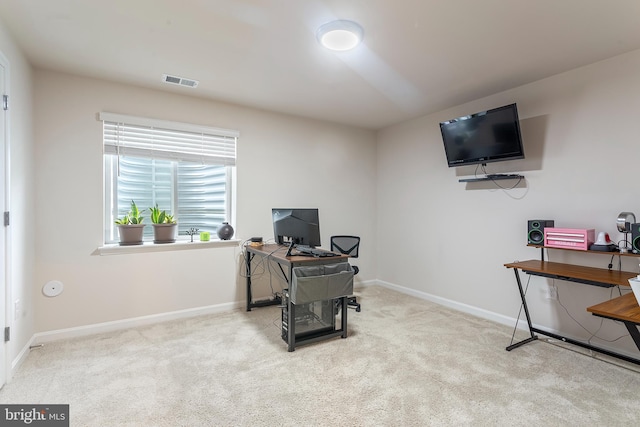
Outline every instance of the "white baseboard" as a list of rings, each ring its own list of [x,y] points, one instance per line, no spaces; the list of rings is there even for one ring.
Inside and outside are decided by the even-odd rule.
[[[354,280],[354,289],[358,289],[363,288],[370,286],[377,285],[379,281],[375,280],[370,280],[364,281]]]
[[[378,280],[377,284],[383,287],[422,299],[426,300],[463,312],[508,326],[514,326],[516,319],[466,304],[444,298],[424,292]],[[518,329],[527,329],[526,321],[519,320],[518,325]]]
[[[246,304],[243,300],[235,303],[228,303],[196,308],[126,319],[82,326],[36,333],[31,339],[28,344],[13,364],[19,364],[18,359],[24,359],[28,354],[29,347],[59,340],[80,337],[149,325],[161,322],[204,315],[222,312],[242,307]],[[358,281],[356,288],[368,286],[377,284],[375,280]]]
[[[11,382],[14,375],[19,369],[26,359],[29,354],[31,346],[33,346],[35,336],[32,336],[25,345],[15,358],[12,360],[9,374],[7,377],[7,383]]]
[[[19,365],[24,358],[28,355],[29,347],[59,340],[80,337],[149,325],[161,322],[204,315],[222,312],[242,307],[246,304],[243,300],[239,302],[221,304],[158,314],[82,326],[36,333],[25,347],[18,357],[14,361],[14,365]],[[360,288],[377,284],[376,280],[370,280],[366,281],[359,281],[353,286]]]
[[[481,318],[511,327],[516,326],[516,319],[512,317],[506,316],[476,307],[423,292],[393,284],[388,282],[377,280],[375,284],[395,291],[426,300]],[[532,323],[532,326],[537,329],[542,330],[580,342],[585,342],[584,338],[572,336],[561,331],[545,326]],[[597,347],[635,359],[638,359],[638,354],[622,349],[616,348],[606,344],[597,343]],[[517,319],[517,329],[528,331],[528,325],[526,319]],[[550,343],[561,341],[550,337],[546,337]],[[588,353],[588,349],[582,349]]]
[[[59,340],[87,336],[102,333],[109,332],[154,324],[162,322],[228,311],[244,306],[242,301],[235,303],[228,303],[176,311],[113,321],[70,328],[37,333],[33,337],[30,345],[37,345]]]
[[[244,307],[245,301],[221,304],[133,318],[38,333],[33,336],[12,363],[11,370],[14,374],[28,356],[30,347],[58,340],[81,337],[154,324],[162,322],[228,311],[238,308]],[[367,280],[354,283],[354,289],[377,285],[408,295],[435,303],[465,313],[511,327],[515,326],[517,319],[424,292],[379,280]],[[599,345],[601,348],[622,354],[632,358],[637,358],[637,354],[604,345]],[[553,329],[548,327],[534,324],[535,328],[566,336],[577,341],[582,341],[581,338],[569,336]],[[528,330],[527,320],[519,319],[517,323],[517,328],[523,330]]]

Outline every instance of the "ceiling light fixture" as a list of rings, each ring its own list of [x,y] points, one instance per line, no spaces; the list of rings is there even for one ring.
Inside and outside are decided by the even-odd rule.
[[[319,27],[316,33],[317,40],[325,47],[331,50],[338,51],[346,51],[354,48],[363,40],[363,28],[355,22],[347,20],[337,20],[326,23]]]

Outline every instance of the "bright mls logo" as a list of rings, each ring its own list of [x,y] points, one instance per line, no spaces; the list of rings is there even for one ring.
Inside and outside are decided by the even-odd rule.
[[[27,425],[34,426],[59,427],[69,427],[69,405],[60,404],[54,405],[0,405],[0,426],[23,426]]]

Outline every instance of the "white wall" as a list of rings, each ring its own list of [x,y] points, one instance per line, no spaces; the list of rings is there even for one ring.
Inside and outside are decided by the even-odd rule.
[[[540,250],[526,247],[527,219],[554,219],[557,227],[588,228],[608,232],[613,239],[622,238],[615,227],[618,214],[624,211],[635,212],[640,222],[640,207],[636,162],[640,157],[638,118],[640,111],[640,51],[637,51],[385,129],[378,136],[378,278],[384,282],[508,318],[516,318],[520,304],[513,271],[502,266],[505,262],[539,258]],[[527,160],[487,164],[488,172],[521,172],[527,177],[524,187],[504,191],[491,184],[467,184],[458,182],[460,170],[447,167],[439,127],[440,121],[513,102],[518,103]],[[545,299],[546,279],[531,278],[529,296],[534,323],[576,337],[589,338],[589,334],[571,318],[559,303]],[[602,321],[585,312],[586,307],[608,299],[611,290],[557,281],[562,304],[580,324],[595,333]],[[576,263],[606,268],[610,260],[608,255],[581,254],[550,250],[551,261]],[[609,339],[627,334],[624,326],[605,320],[599,336]],[[612,344],[597,340],[592,343],[637,352],[629,337]],[[622,259],[624,270],[638,272],[638,258]],[[472,175],[475,168],[467,167],[462,173]],[[514,185],[512,181],[499,181],[502,186]]]
[[[93,254],[102,241],[103,190],[101,123],[95,119],[98,112],[106,111],[238,130],[238,184],[236,237],[243,240],[255,236],[273,239],[271,207],[319,207],[323,246],[328,247],[331,234],[352,233],[363,236],[362,256],[357,263],[362,266],[361,280],[374,279],[375,199],[375,136],[373,132],[168,93],[37,69],[34,80],[36,145],[37,220],[30,235],[36,244],[36,332],[43,332],[180,310],[245,301],[244,282],[239,275],[239,248],[229,247],[169,252],[103,256]],[[49,280],[61,280],[65,290],[59,297],[47,298],[39,290]],[[255,290],[266,295],[268,288]]]
[[[10,163],[9,190],[9,208],[11,216],[8,247],[9,261],[7,268],[9,273],[8,288],[9,307],[15,307],[14,302],[19,300],[21,309],[17,316],[11,308],[7,314],[12,337],[9,344],[8,359],[14,364],[34,333],[33,293],[35,256],[33,245],[33,226],[35,215],[33,142],[32,99],[32,79],[31,68],[23,55],[0,23],[0,50],[9,61],[9,82],[8,93],[10,97],[10,105],[8,116]],[[3,316],[5,307],[1,307]]]
[[[12,293],[23,300],[26,312],[14,326],[13,356],[17,354],[34,332],[42,332],[177,310],[244,301],[244,283],[238,272],[238,248],[107,256],[93,255],[102,237],[102,175],[101,126],[94,115],[102,110],[239,130],[237,238],[244,239],[254,236],[272,237],[270,210],[274,206],[320,207],[322,237],[326,246],[330,234],[353,233],[363,236],[360,280],[376,279],[508,318],[518,315],[519,301],[512,271],[502,267],[505,262],[539,257],[539,251],[525,246],[527,219],[554,219],[559,226],[596,228],[619,238],[614,224],[619,211],[639,212],[633,160],[638,154],[635,128],[640,104],[640,52],[634,52],[379,131],[377,148],[372,132],[188,97],[42,70],[35,72],[35,85],[32,92],[30,67],[6,34],[0,31],[0,48],[11,61],[12,203]],[[518,103],[528,159],[488,165],[490,172],[523,172],[527,178],[524,188],[501,190],[489,186],[458,183],[458,169],[447,169],[438,126],[439,121],[512,102]],[[566,314],[559,304],[542,298],[546,280],[533,278],[529,295],[535,323],[583,339],[589,335]],[[594,332],[601,324],[584,309],[609,297],[608,290],[558,281],[561,301],[581,324]],[[550,251],[551,260],[606,267],[608,256]],[[53,278],[66,284],[62,296],[50,299],[40,293],[42,285]],[[611,339],[626,333],[622,326],[606,320],[598,335]],[[294,174],[295,169],[325,176],[326,180],[310,180]],[[631,339],[625,338],[610,346],[634,351]],[[636,259],[623,259],[623,269],[637,271]],[[35,132],[36,168],[33,163],[32,128]]]

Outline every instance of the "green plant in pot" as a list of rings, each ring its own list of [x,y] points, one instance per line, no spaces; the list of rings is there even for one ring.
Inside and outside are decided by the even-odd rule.
[[[140,211],[133,200],[131,202],[130,210],[124,217],[116,219],[115,223],[117,226],[120,239],[119,245],[139,245],[143,243],[143,233],[145,224],[142,224],[143,220],[142,213],[144,210]]]
[[[151,215],[151,219],[154,231],[154,243],[171,243],[175,242],[176,238],[177,224],[173,215],[167,214],[165,210],[160,210],[157,203],[154,207],[149,208]]]

